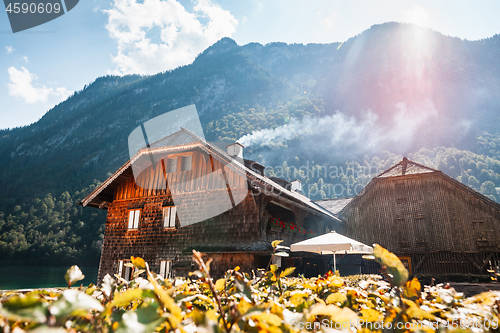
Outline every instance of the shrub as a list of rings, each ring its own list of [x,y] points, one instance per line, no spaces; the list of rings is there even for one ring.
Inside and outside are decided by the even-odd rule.
[[[487,292],[465,299],[463,295],[441,285],[422,287],[417,278],[407,281],[405,275],[400,269],[400,264],[389,252],[378,249],[375,253],[376,259],[383,264],[382,275],[393,284],[384,280],[378,275],[360,275],[343,278],[332,272],[315,278],[287,278],[293,269],[280,270],[273,264],[261,278],[252,278],[237,267],[227,272],[224,278],[214,281],[210,277],[210,262],[204,263],[199,252],[193,251],[199,270],[192,272],[190,279],[166,280],[149,270],[148,264],[140,258],[131,257],[136,272],[130,282],[118,277],[105,276],[100,287],[90,285],[86,288],[70,288],[84,276],[75,265],[67,273],[68,288],[64,288],[23,292],[4,292],[1,296],[0,325],[5,332],[155,332],[302,332],[323,330],[327,328],[354,329],[365,332],[369,331],[406,332],[423,330],[430,331],[476,327],[475,331],[498,332],[500,292]],[[272,243],[276,249],[278,243]]]

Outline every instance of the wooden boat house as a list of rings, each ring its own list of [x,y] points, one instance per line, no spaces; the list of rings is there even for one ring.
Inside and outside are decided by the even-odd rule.
[[[334,214],[344,222],[346,235],[366,244],[378,243],[398,255],[406,263],[413,274],[426,274],[461,273],[484,274],[486,270],[500,265],[500,205],[486,197],[439,171],[411,161],[404,157],[402,161],[376,177],[355,197],[330,200],[315,201],[320,205]]]
[[[238,265],[246,272],[267,266],[272,250],[270,242],[276,239],[283,239],[286,245],[305,239],[308,235],[325,233],[340,228],[340,220],[327,210],[317,205],[298,192],[301,184],[264,176],[264,167],[258,163],[238,158],[242,147],[237,144],[229,145],[226,152],[187,130],[183,129],[141,150],[82,201],[81,205],[107,210],[107,216],[104,240],[98,276],[100,282],[105,274],[118,274],[128,280],[133,272],[125,265],[132,255],[143,257],[149,264],[151,269],[164,276],[185,275],[192,269],[192,248],[207,254],[214,259],[210,270],[215,277]],[[299,266],[299,272],[314,275],[327,268],[329,258],[311,258],[283,258],[283,266]],[[134,173],[134,167],[139,167],[140,175]]]

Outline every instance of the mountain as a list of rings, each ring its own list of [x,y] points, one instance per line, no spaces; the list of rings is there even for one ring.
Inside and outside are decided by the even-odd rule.
[[[296,44],[272,43],[264,46],[256,43],[239,46],[232,39],[224,38],[200,54],[192,64],[152,76],[101,77],[48,112],[38,122],[26,127],[0,131],[0,185],[4,189],[0,195],[0,210],[29,197],[56,191],[81,189],[96,179],[104,179],[107,173],[112,172],[128,159],[127,137],[133,128],[158,115],[192,103],[196,105],[209,140],[236,139],[256,129],[271,128],[280,124],[268,122],[256,127],[251,124],[237,133],[229,128],[221,138],[207,128],[229,114],[239,113],[249,119],[256,106],[272,110],[300,97],[318,109],[314,116],[332,116],[337,111],[360,127],[379,128],[394,135],[384,139],[370,137],[362,138],[374,142],[383,141],[377,146],[371,146],[369,153],[375,154],[385,149],[401,154],[417,150],[422,147],[431,148],[441,145],[475,149],[475,137],[483,131],[495,134],[500,122],[500,65],[497,60],[500,55],[500,36],[473,42],[450,37],[409,24],[387,23],[375,26],[341,44]]]
[[[49,111],[37,122],[29,126],[0,131],[0,212],[0,222],[10,214],[16,216],[38,198],[45,198],[49,192],[56,198],[65,192],[79,193],[97,180],[102,181],[128,159],[127,139],[132,130],[146,121],[164,113],[191,104],[196,105],[207,140],[217,141],[241,141],[246,146],[245,155],[268,165],[268,174],[290,178],[297,174],[279,174],[279,169],[285,160],[285,169],[293,165],[309,165],[306,169],[315,170],[324,163],[345,168],[333,176],[305,176],[304,183],[317,192],[312,197],[349,195],[353,192],[328,194],[324,191],[328,184],[365,184],[371,175],[358,172],[373,163],[378,169],[398,161],[402,154],[413,154],[411,159],[437,167],[478,190],[484,187],[484,193],[495,196],[494,187],[500,187],[500,137],[498,132],[500,117],[500,35],[478,41],[461,40],[410,24],[387,23],[375,26],[342,43],[304,45],[279,43],[238,45],[230,38],[223,38],[200,54],[192,64],[150,76],[102,76]],[[0,223],[0,235],[7,233]],[[60,202],[69,202],[66,195]]]
[[[225,107],[236,102],[240,105],[253,105],[258,102],[266,104],[275,99],[285,99],[292,86],[283,80],[274,77],[265,69],[251,62],[248,56],[231,39],[223,39],[207,50],[192,64],[152,76],[101,77],[49,111],[38,122],[26,127],[0,132],[0,185],[4,189],[0,195],[0,209],[33,196],[63,189],[75,191],[87,186],[95,179],[104,179],[107,173],[113,172],[128,159],[127,137],[134,128],[149,119],[174,109],[194,103],[203,120],[216,119]]]
[[[387,127],[397,122],[399,117],[411,118],[423,124],[418,128],[419,134],[406,149],[413,150],[423,146],[450,145],[459,144],[465,146],[478,131],[497,132],[500,121],[500,64],[496,59],[500,51],[500,35],[481,41],[465,41],[409,24],[387,23],[375,26],[341,44],[317,45],[300,45],[270,44],[264,47],[250,44],[243,47],[256,62],[269,69],[272,74],[286,79],[307,93],[308,98],[322,98],[328,113],[340,110],[343,114],[355,116],[359,119],[370,110],[379,117],[380,125]],[[399,147],[391,146],[393,150]]]

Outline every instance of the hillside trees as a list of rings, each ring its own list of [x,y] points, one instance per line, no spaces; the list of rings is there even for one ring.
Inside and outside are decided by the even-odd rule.
[[[94,184],[71,195],[66,191],[54,199],[50,193],[41,198],[36,198],[30,202],[21,205],[17,205],[8,213],[0,212],[0,255],[4,258],[4,262],[15,264],[46,265],[68,265],[76,262],[86,266],[94,266],[98,265],[104,230],[105,213],[96,209],[84,209],[76,204],[85,196],[92,191],[98,183]]]

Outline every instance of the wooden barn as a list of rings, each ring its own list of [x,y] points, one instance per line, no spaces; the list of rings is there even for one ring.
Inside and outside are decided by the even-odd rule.
[[[333,213],[344,222],[346,235],[366,244],[378,243],[399,256],[408,267],[413,274],[425,274],[464,273],[485,274],[487,269],[500,265],[500,205],[441,172],[403,158],[403,160],[376,177],[355,197],[332,200],[321,200],[315,202]]]
[[[211,268],[212,276],[221,276],[226,270],[239,266],[246,272],[267,266],[272,253],[271,240],[283,239],[286,246],[310,236],[340,229],[340,220],[328,211],[314,203],[300,193],[300,183],[264,176],[264,167],[257,163],[239,158],[242,147],[237,144],[228,145],[226,151],[206,141],[187,130],[183,129],[141,150],[82,201],[81,205],[108,210],[106,228],[98,276],[98,282],[107,274],[118,274],[128,280],[133,272],[125,265],[132,255],[143,257],[149,264],[152,270],[164,276],[185,275],[194,268],[192,261],[192,248],[201,251],[214,259]],[[300,274],[315,275],[328,269],[330,257],[313,256],[301,257],[282,258],[282,266],[297,266]],[[134,168],[140,170],[140,174],[134,173]]]

